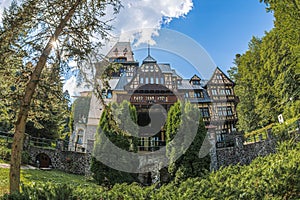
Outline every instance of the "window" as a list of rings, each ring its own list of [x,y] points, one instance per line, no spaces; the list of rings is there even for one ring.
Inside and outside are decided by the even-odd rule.
[[[219,107],[217,109],[218,111],[218,115],[221,116],[227,116],[227,110],[226,109],[228,108],[224,107]]]
[[[149,78],[147,76],[145,80],[146,82],[147,85],[149,82]]]
[[[194,80],[193,82],[192,80],[193,85],[200,85],[200,81],[198,80]]]
[[[157,76],[156,79],[155,83],[158,84],[159,84],[159,78]]]
[[[217,95],[217,90],[216,89],[212,89],[212,95]]]
[[[224,138],[221,131],[218,130],[217,132],[216,130],[217,142],[221,142],[224,141]]]
[[[231,89],[228,88],[225,90],[226,94],[227,95],[231,95]]]
[[[198,91],[197,91],[195,92],[194,93],[194,97],[197,98],[202,98],[202,92]]]
[[[233,109],[229,106],[226,108],[227,112],[227,116],[232,116],[233,115],[232,110]]]
[[[189,93],[187,91],[185,94],[185,98],[189,98]]]
[[[218,80],[222,80],[222,76],[219,74],[218,73],[216,77]]]
[[[232,116],[233,115],[232,110],[233,109],[229,106],[225,107],[219,107],[217,108],[218,112],[218,115],[221,116]]]
[[[83,142],[83,136],[84,132],[81,128],[79,131],[78,129],[77,139],[76,143],[78,144],[82,144]]]
[[[150,68],[150,72],[153,72],[154,70],[154,68],[151,64]]]
[[[144,82],[144,78],[142,77],[140,77],[140,84],[143,84]]]
[[[225,95],[225,90],[224,89],[220,89],[220,95]]]
[[[164,79],[165,78],[161,77],[161,84],[164,84]]]
[[[222,107],[219,107],[217,108],[218,112],[218,116],[223,116]]]
[[[208,108],[200,108],[200,111],[202,115],[202,117],[210,117],[209,110]]]
[[[83,136],[79,135],[78,134],[77,140],[77,144],[83,144]]]
[[[152,76],[150,79],[150,84],[154,84],[154,78]]]
[[[109,90],[107,92],[107,99],[111,99],[112,97],[112,92],[113,91]]]

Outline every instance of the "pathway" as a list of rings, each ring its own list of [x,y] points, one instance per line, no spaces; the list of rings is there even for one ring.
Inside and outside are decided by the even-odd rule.
[[[23,165],[22,164],[21,169],[38,169],[36,167],[29,165]],[[10,164],[4,163],[0,163],[0,168],[10,168]]]

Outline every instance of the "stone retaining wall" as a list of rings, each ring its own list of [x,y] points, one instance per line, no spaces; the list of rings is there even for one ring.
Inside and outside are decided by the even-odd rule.
[[[217,164],[217,168],[219,168],[222,166],[234,165],[239,164],[243,165],[250,164],[252,160],[259,156],[265,156],[275,152],[276,150],[276,141],[274,140],[267,140],[263,141],[259,141],[259,142],[242,145],[235,145],[234,147],[230,147],[226,148],[216,149]]]
[[[48,149],[32,146],[29,147],[27,151],[29,153],[30,159],[30,164],[34,166],[37,166],[37,156],[40,154],[45,154],[50,158],[51,162],[51,168],[61,170],[65,172],[84,175],[89,173],[89,169],[90,161],[90,153],[86,153],[67,151],[63,151],[59,149]]]

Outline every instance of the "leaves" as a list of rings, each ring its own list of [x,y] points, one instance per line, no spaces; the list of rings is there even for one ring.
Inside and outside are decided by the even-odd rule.
[[[274,12],[275,19],[275,27],[261,39],[253,38],[249,44],[248,51],[242,55],[237,57],[235,61],[236,66],[230,70],[231,76],[235,78],[236,84],[235,91],[240,100],[237,109],[239,118],[238,125],[238,129],[248,132],[275,122],[278,115],[283,113],[284,118],[290,118],[298,116],[300,111],[299,103],[300,89],[299,90],[300,75],[299,71],[300,65],[300,22],[299,1],[277,0],[266,0],[268,10]]]

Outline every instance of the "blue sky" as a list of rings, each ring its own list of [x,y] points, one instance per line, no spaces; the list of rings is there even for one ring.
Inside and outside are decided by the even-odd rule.
[[[194,4],[193,8],[185,17],[175,18],[169,23],[161,26],[166,28],[178,31],[190,37],[202,46],[206,50],[213,60],[215,64],[225,72],[233,65],[233,61],[237,53],[243,54],[247,50],[249,41],[251,40],[252,36],[262,37],[266,31],[268,31],[273,28],[273,22],[274,18],[272,13],[267,13],[265,9],[265,4],[261,3],[257,0],[194,0],[193,3]],[[173,66],[183,73],[186,77],[188,73],[184,68],[182,71],[175,61],[172,65]],[[167,58],[162,58],[157,55],[159,61],[163,60],[164,63]],[[146,52],[144,54],[138,55],[138,60],[142,59]],[[155,51],[153,53],[155,56]]]
[[[183,77],[188,78],[198,72],[206,79],[210,78],[207,71],[211,71],[211,63],[213,63],[226,73],[228,69],[232,66],[236,54],[245,52],[248,48],[248,44],[253,36],[263,37],[265,31],[272,29],[274,19],[272,13],[267,13],[265,9],[266,6],[257,0],[155,0],[122,0],[123,8],[118,15],[113,15],[110,9],[108,9],[106,19],[116,18],[111,24],[114,28],[114,35],[120,35],[128,36],[119,40],[134,41],[138,36],[138,43],[143,45],[134,48],[138,49],[135,53],[136,59],[141,62],[147,54],[146,43],[152,44],[152,48],[151,53],[159,62],[168,63],[180,73]],[[65,83],[65,88],[72,89],[72,94],[82,90],[76,87],[76,82],[73,77]],[[171,36],[159,37],[158,36],[163,27],[172,30],[177,31],[176,37]],[[168,44],[170,49],[162,49],[167,51],[156,50],[158,43],[164,43],[171,38],[176,40],[169,40],[175,44]],[[0,0],[0,18],[4,7],[10,4],[11,0]],[[155,28],[159,31],[142,31],[150,28]],[[125,34],[133,31],[134,34],[130,36]],[[181,40],[181,35],[185,35],[185,39]],[[175,56],[171,53],[178,53]],[[206,51],[208,55],[205,56]],[[176,52],[177,49],[181,50]]]

